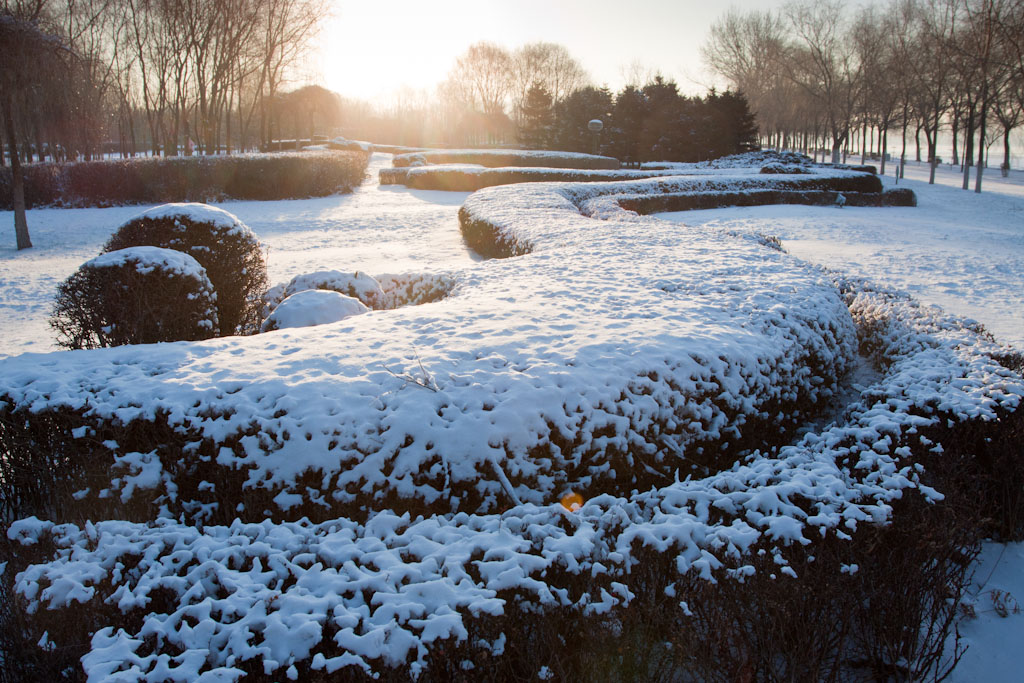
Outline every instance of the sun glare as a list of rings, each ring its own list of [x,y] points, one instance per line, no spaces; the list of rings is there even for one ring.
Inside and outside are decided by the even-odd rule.
[[[382,27],[379,22],[379,15],[371,14],[368,4],[339,3],[337,15],[326,22],[319,37],[317,55],[313,65],[319,72],[322,85],[344,96],[371,100],[386,96],[404,88],[432,91],[446,76],[456,58],[471,41],[458,12],[447,12],[442,15],[423,6],[398,4],[393,22]]]

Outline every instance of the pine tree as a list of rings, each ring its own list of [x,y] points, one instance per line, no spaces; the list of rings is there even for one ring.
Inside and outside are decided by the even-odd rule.
[[[522,123],[519,129],[519,139],[521,144],[528,149],[545,149],[550,147],[554,117],[551,95],[542,84],[535,81],[528,91],[522,107]]]
[[[640,144],[640,134],[649,112],[647,99],[641,91],[632,86],[627,86],[616,96],[609,133],[609,152],[625,164],[639,164],[644,157]]]

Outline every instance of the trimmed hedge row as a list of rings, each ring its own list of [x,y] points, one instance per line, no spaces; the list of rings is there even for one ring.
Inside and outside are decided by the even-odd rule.
[[[85,207],[192,201],[208,202],[227,199],[252,200],[274,200],[312,197],[350,191],[362,182],[369,157],[366,152],[304,152],[251,155],[173,157],[154,157],[55,164],[30,164],[25,166],[25,198],[27,207],[52,206]],[[12,207],[11,172],[8,166],[0,169],[0,209],[8,210]]]
[[[532,167],[617,170],[620,166],[619,160],[609,157],[585,154],[524,150],[502,150],[475,149],[471,150],[430,150],[407,154],[399,154],[395,156],[392,163],[397,168],[413,166],[420,164],[475,164],[491,168],[510,167]]]
[[[819,206],[839,205],[865,207],[913,207],[917,205],[916,195],[910,189],[898,188],[879,193],[865,192],[842,192],[827,190],[753,190],[745,192],[701,192],[627,196],[618,200],[619,207],[643,215],[665,212],[711,209],[738,206],[757,206],[779,204],[793,204]]]
[[[413,189],[472,192],[486,187],[531,182],[600,182],[643,179],[677,174],[670,171],[637,171],[633,170],[613,171],[578,169],[559,170],[543,168],[525,168],[517,169],[499,168],[468,171],[442,167],[380,169],[380,184],[403,184]]]

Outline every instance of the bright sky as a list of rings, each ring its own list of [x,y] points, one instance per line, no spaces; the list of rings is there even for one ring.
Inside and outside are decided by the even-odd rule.
[[[543,41],[563,44],[591,75],[594,82],[617,90],[624,84],[623,71],[634,61],[677,81],[683,91],[698,93],[714,82],[701,65],[699,49],[713,23],[731,4],[710,0],[333,0],[334,16],[324,24],[317,61],[322,74],[318,82],[344,96],[368,99],[386,98],[405,86],[432,91],[446,76],[458,56],[472,43],[485,40],[513,49],[530,42]],[[784,0],[733,0],[731,5],[742,10],[778,8]]]

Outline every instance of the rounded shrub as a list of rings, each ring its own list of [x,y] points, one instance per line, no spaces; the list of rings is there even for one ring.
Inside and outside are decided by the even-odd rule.
[[[340,293],[359,300],[367,307],[377,309],[383,307],[384,293],[380,283],[373,277],[365,273],[357,271],[351,273],[333,270],[296,275],[287,285],[284,292],[284,299],[305,290],[328,290]]]
[[[313,326],[335,322],[351,316],[368,312],[370,309],[357,299],[335,291],[315,289],[301,291],[286,298],[279,304],[264,322],[262,328],[263,332],[281,329]]]
[[[57,343],[65,348],[81,349],[173,341],[207,339],[218,335],[216,295],[206,272],[196,259],[182,252],[156,247],[134,247],[105,253],[85,263],[59,286],[50,323],[57,333]]]
[[[204,267],[216,293],[218,319],[222,335],[253,334],[259,331],[262,318],[261,297],[268,285],[265,262],[259,241],[249,228],[233,215],[221,209],[203,204],[183,203],[158,206],[133,218],[116,231],[104,247],[104,253],[137,246],[153,246],[176,250],[189,254]]]

